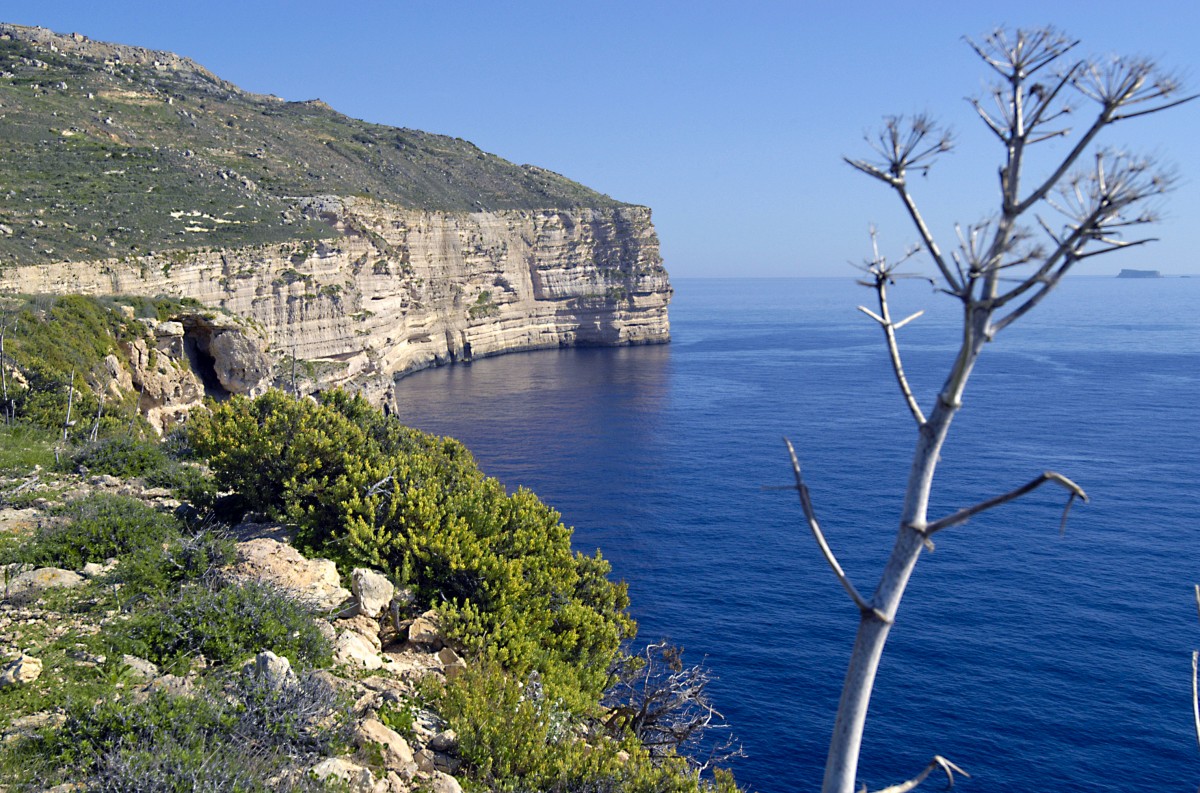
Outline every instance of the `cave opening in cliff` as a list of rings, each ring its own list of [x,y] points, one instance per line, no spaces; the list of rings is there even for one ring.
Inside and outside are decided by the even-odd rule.
[[[185,328],[184,349],[190,367],[202,383],[205,395],[219,401],[227,399],[231,394],[224,388],[216,372],[215,359],[208,351],[211,341],[211,329],[193,326]]]

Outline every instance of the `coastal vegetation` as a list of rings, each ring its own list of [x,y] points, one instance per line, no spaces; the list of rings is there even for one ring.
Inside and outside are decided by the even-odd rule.
[[[277,391],[214,402],[160,441],[144,422],[131,395],[113,396],[113,375],[103,364],[144,328],[131,314],[169,317],[180,305],[146,300],[137,304],[77,296],[12,298],[6,304],[5,374],[11,409],[0,429],[0,510],[30,510],[38,516],[0,534],[0,568],[5,572],[0,627],[7,644],[39,659],[46,683],[1,687],[0,783],[86,782],[90,789],[247,790],[320,788],[304,771],[320,758],[350,752],[369,767],[379,759],[352,739],[351,703],[325,670],[336,669],[326,623],[333,617],[273,585],[230,575],[239,555],[235,528],[247,519],[287,527],[292,545],[310,556],[332,559],[346,584],[357,567],[380,571],[402,592],[381,624],[426,613],[466,665],[461,675],[427,678],[406,700],[379,710],[379,718],[411,735],[414,713],[431,712],[456,734],[456,774],[471,791],[736,791],[732,778],[721,769],[701,777],[709,751],[694,740],[715,720],[702,686],[681,687],[631,650],[635,632],[624,584],[613,583],[604,557],[571,550],[571,532],[557,513],[526,489],[511,493],[481,471],[462,443],[406,428],[360,397],[334,391],[301,400]],[[273,688],[242,668],[266,651],[289,660],[297,684]],[[71,581],[40,588],[10,587],[36,573]],[[674,716],[696,728],[663,742]],[[64,427],[68,404],[81,420]],[[632,676],[654,684],[640,688],[626,684]]]
[[[550,171],[511,163],[461,139],[369,123],[341,115],[320,101],[286,102],[275,97],[248,93],[178,56],[69,37],[40,38],[36,30],[4,24],[0,36],[0,185],[0,265],[140,256],[151,252],[238,247],[293,241],[300,245],[342,233],[296,207],[294,196],[355,195],[427,210],[460,211],[621,206],[618,202]],[[370,234],[370,229],[347,229],[347,233]]]

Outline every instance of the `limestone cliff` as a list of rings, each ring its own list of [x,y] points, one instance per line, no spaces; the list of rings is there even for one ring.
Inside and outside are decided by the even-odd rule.
[[[671,291],[648,208],[626,206],[567,210],[425,211],[359,198],[318,197],[301,201],[302,211],[332,226],[327,240],[210,251],[178,251],[121,259],[10,267],[0,270],[0,290],[13,292],[166,295],[190,297],[246,319],[263,333],[275,363],[274,382],[307,390],[342,385],[385,399],[394,376],[432,365],[511,351],[563,346],[661,343],[669,339],[668,307]],[[184,320],[187,335],[219,362],[232,357],[209,351],[201,322]]]
[[[510,163],[459,139],[349,119],[320,102],[291,102],[243,91],[184,57],[0,22],[0,184],[0,292],[165,295],[189,297],[245,320],[245,329],[260,331],[274,367],[265,381],[306,391],[340,384],[384,397],[395,375],[439,363],[542,347],[667,342],[670,289],[648,208],[624,204],[540,167]],[[201,314],[178,317],[193,372],[208,392],[253,392],[262,385],[253,339],[244,332],[215,334]],[[196,389],[178,384],[182,400]]]

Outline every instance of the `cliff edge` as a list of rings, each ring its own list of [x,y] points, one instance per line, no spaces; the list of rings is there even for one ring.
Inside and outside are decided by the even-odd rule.
[[[542,168],[511,164],[462,140],[352,120],[318,101],[291,102],[243,91],[180,56],[0,23],[0,176],[9,189],[0,193],[0,292],[186,296],[243,318],[260,334],[273,363],[274,384],[309,391],[340,385],[388,400],[393,377],[427,366],[510,351],[561,346],[659,343],[669,340],[668,305],[672,292],[648,209],[614,200]]]

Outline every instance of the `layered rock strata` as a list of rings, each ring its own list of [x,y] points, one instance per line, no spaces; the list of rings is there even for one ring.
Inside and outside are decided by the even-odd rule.
[[[660,343],[669,340],[668,305],[672,292],[648,209],[634,206],[564,210],[505,210],[464,213],[417,210],[360,198],[320,197],[300,201],[303,211],[330,224],[333,234],[321,242],[291,243],[232,250],[178,251],[88,263],[71,262],[0,269],[0,292],[165,295],[190,297],[244,319],[265,338],[274,364],[274,383],[305,392],[340,385],[386,399],[394,376],[433,365],[512,351],[575,345],[618,345]],[[227,372],[225,389],[238,393],[262,382],[261,372]],[[218,349],[220,340],[209,337],[205,352],[217,360],[243,360],[248,356]],[[202,317],[183,318],[188,337],[202,340]],[[227,343],[245,344],[246,335],[228,334]]]

